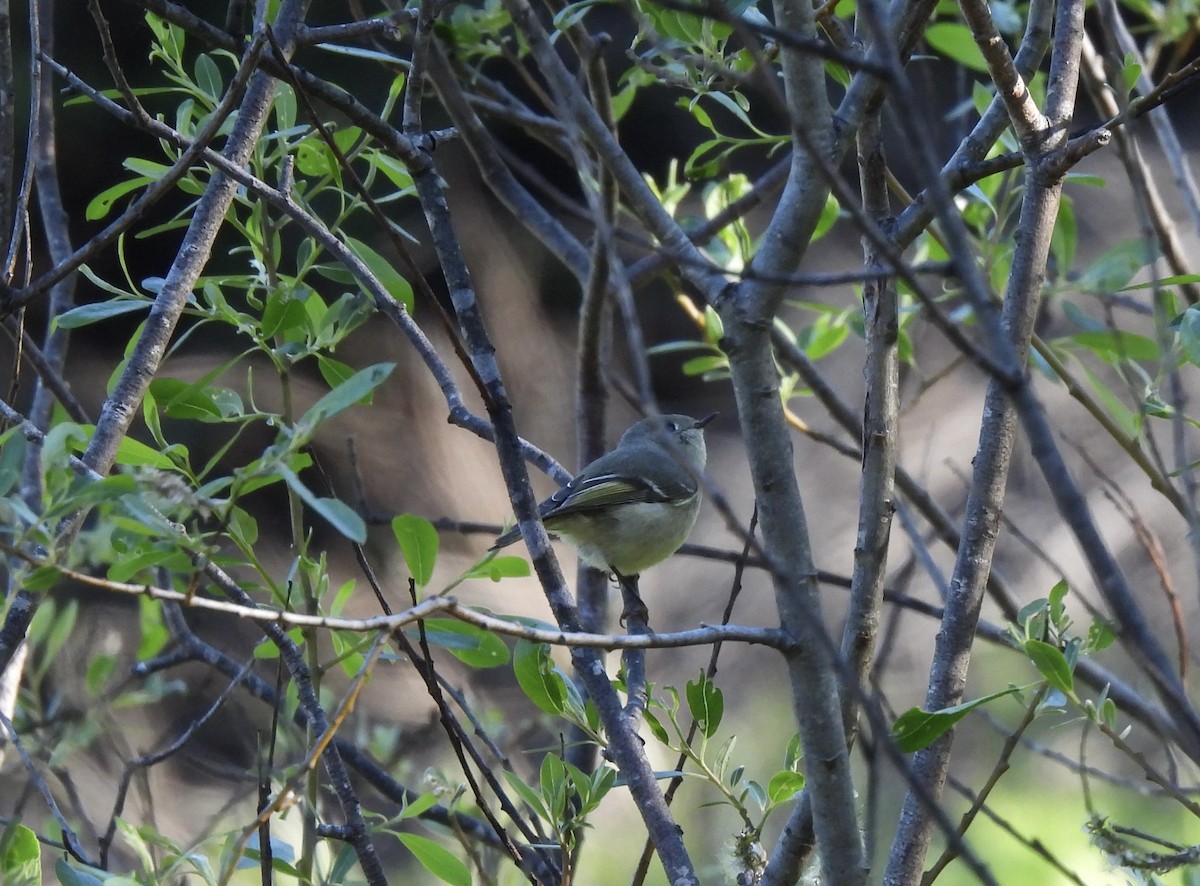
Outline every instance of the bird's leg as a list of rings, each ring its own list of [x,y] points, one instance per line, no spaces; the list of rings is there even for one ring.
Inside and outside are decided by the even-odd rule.
[[[632,620],[634,630],[640,627],[648,629],[648,610],[638,591],[638,574],[627,576],[613,570],[621,589],[623,601],[623,609],[619,620],[622,627],[626,626],[627,620]]]

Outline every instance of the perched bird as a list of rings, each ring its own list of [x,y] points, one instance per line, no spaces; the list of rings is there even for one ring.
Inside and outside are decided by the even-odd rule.
[[[540,504],[538,510],[547,531],[575,546],[582,561],[595,568],[629,578],[671,556],[682,545],[696,521],[701,499],[697,478],[707,461],[703,429],[717,414],[697,420],[683,415],[665,415],[636,422],[622,435],[616,448],[587,465],[574,479]],[[491,549],[501,548],[521,538],[516,525],[497,538]]]

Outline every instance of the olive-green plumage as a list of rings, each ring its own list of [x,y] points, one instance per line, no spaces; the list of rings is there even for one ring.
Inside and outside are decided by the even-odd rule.
[[[573,480],[539,505],[539,513],[548,531],[573,545],[585,563],[603,571],[614,571],[625,576],[633,576],[671,556],[684,543],[696,520],[701,498],[696,477],[707,462],[703,428],[716,414],[698,420],[682,415],[666,415],[637,422],[622,435],[616,448],[587,465]],[[503,547],[521,538],[516,526],[497,538],[491,549]]]

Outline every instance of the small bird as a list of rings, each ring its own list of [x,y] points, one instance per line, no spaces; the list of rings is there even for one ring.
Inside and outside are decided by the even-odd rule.
[[[574,479],[540,504],[538,510],[547,531],[575,546],[583,563],[628,579],[673,555],[683,544],[695,522],[702,499],[696,477],[707,462],[703,429],[718,413],[697,420],[684,415],[665,415],[636,422],[622,435],[616,448],[587,465]],[[497,550],[521,538],[516,525],[497,538],[490,549]]]

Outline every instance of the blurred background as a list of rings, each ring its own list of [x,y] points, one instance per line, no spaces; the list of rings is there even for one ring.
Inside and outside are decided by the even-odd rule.
[[[377,317],[362,326],[336,356],[358,368],[387,359],[399,366],[370,409],[351,409],[318,436],[317,451],[338,492],[374,524],[366,547],[397,607],[405,604],[405,570],[387,523],[395,514],[414,513],[443,526],[434,590],[480,559],[492,539],[486,532],[457,532],[453,523],[503,524],[512,514],[491,445],[447,424],[441,392],[397,331]],[[453,141],[438,147],[436,156],[522,435],[575,470],[575,340],[580,293],[574,279],[492,198],[465,148]],[[1038,389],[1110,543],[1148,602],[1161,637],[1174,637],[1173,615],[1162,595],[1160,565],[1175,579],[1184,624],[1196,624],[1197,575],[1183,525],[1108,439],[1101,438],[1061,385],[1039,376]],[[1004,883],[1071,883],[1029,844],[1043,842],[1086,884],[1125,883],[1087,842],[1080,773],[1060,759],[1080,760],[1081,730],[1063,718],[1043,718],[1027,734],[1036,745],[1004,779],[994,806],[1026,839],[1022,845],[989,821],[977,824],[968,839]],[[901,462],[953,517],[962,512],[986,380],[929,327],[912,328],[917,361],[903,368]],[[183,836],[216,819],[238,821],[253,804],[256,744],[270,725],[269,708],[237,698],[167,766],[155,768],[128,815],[152,817],[163,831]],[[1026,452],[1020,451],[1013,473],[995,565],[1026,602],[1045,596],[1062,576],[1072,584],[1068,606],[1100,599]],[[742,584],[731,620],[757,626],[777,623],[767,574],[685,552],[644,575],[641,587],[657,631],[680,630],[720,621],[737,580]],[[226,680],[193,664],[173,674],[187,689],[122,720],[119,736],[108,719],[61,769],[98,821],[107,814],[120,761],[157,746],[205,709]],[[726,727],[751,778],[769,779],[794,729],[785,677],[776,653],[737,646],[722,651],[716,679],[727,695]],[[1075,267],[1059,267],[1038,330],[1048,340],[1072,330],[1063,302],[1100,312],[1095,295],[1071,291],[1070,281],[1113,246],[1138,235],[1131,187],[1114,151],[1095,154],[1077,170],[1105,182],[1067,186],[1079,229]],[[648,359],[662,411],[721,415],[709,428],[709,476],[745,527],[754,505],[730,386],[685,374],[687,354],[629,355],[616,334],[613,373],[628,379],[630,359]],[[398,660],[381,667],[349,726],[351,734],[415,781],[444,765],[433,707],[410,669]],[[82,243],[104,223],[85,220],[85,209],[96,193],[129,177],[125,157],[154,155],[154,143],[83,102],[69,101],[58,119],[60,172],[74,240]],[[136,603],[81,590],[75,596],[84,611],[60,657],[35,663],[44,710],[86,721],[89,696],[82,682],[95,649],[116,652],[125,667],[136,659]],[[858,461],[797,430],[795,458],[819,569],[848,578],[856,540]],[[645,90],[622,124],[622,140],[642,169],[658,181],[706,135],[667,88]],[[889,607],[877,674],[882,693],[895,713],[922,704],[937,622],[925,614]],[[844,401],[858,409],[863,399],[862,342],[853,321],[860,294],[850,285],[797,286],[782,319],[799,334],[823,317],[809,303],[844,312],[847,340],[818,364]],[[1098,743],[1086,763],[1115,777],[1090,776],[1096,806],[1195,843],[1200,831],[1147,791],[1137,772]],[[893,529],[889,589],[937,606],[955,555],[904,511]],[[524,701],[508,672],[461,669],[456,674],[488,717],[506,719],[505,744],[528,752],[527,773],[556,738]],[[95,417],[136,321],[114,318],[72,336],[68,376],[76,395]],[[960,110],[972,87],[961,67],[931,55],[912,65],[925,86],[940,156],[948,155],[974,120]],[[991,766],[1023,706],[1008,698],[959,725],[955,777],[972,786]],[[587,883],[626,882],[634,860],[622,824],[633,813],[617,790],[589,836]],[[163,277],[180,241],[177,229],[127,241],[88,264],[104,280]],[[638,314],[648,346],[700,338],[672,280],[660,277],[636,292]],[[58,5],[54,57],[91,84],[109,87],[95,30],[77,5]],[[135,3],[104,4],[126,75],[135,85],[162,82],[147,59],[149,32]],[[464,603],[549,620],[551,616],[534,579],[468,582],[454,592]],[[731,841],[737,818],[687,781],[676,804],[689,836],[717,846]],[[972,697],[1037,679],[1032,667],[1008,650],[982,644],[972,668]],[[854,271],[863,261],[858,234],[844,218],[807,252],[805,273]],[[170,359],[168,375],[194,379],[242,347],[234,338],[204,330]],[[711,651],[704,648],[651,651],[646,668],[655,687],[682,686],[708,666]],[[283,573],[289,561],[286,509],[277,486],[246,503],[279,547],[271,557]],[[504,133],[507,147],[571,194],[574,172],[518,130]],[[396,203],[392,220],[421,240],[416,250],[436,294],[445,290],[415,204]],[[736,552],[741,546],[719,513],[707,504],[690,541],[695,545]],[[812,397],[796,396],[789,407],[815,433],[856,445]],[[316,520],[315,539],[343,580],[359,575],[350,545]],[[309,48],[298,61],[338,82],[352,81],[363,62]],[[1102,479],[1122,490],[1164,549],[1156,565]],[[197,618],[198,629],[218,645],[241,648],[256,631],[216,617]],[[894,821],[904,786],[874,784],[867,824]],[[1187,95],[1167,108],[1191,153],[1200,137],[1194,99]],[[239,368],[222,382],[268,403],[277,394]],[[387,95],[388,76],[355,79],[359,101],[377,108]],[[218,450],[207,425],[172,428],[196,453]],[[846,590],[831,580],[824,589],[825,619],[837,634]],[[610,444],[638,416],[615,395],[608,411]],[[414,316],[444,355],[450,350],[429,305],[418,302]],[[354,16],[341,2],[316,2],[310,21],[336,23]],[[166,223],[193,198],[183,193],[158,205],[144,227]],[[24,775],[11,755],[0,777],[12,804]],[[763,152],[745,151],[733,163],[753,178],[769,161]],[[255,453],[271,442],[262,429],[239,440],[239,452]],[[237,268],[247,257],[217,248],[212,268]],[[1113,646],[1104,664],[1131,679],[1140,679]],[[221,22],[225,6],[195,2],[188,7],[210,21]],[[375,614],[377,605],[364,590],[349,605],[355,614]],[[365,226],[356,235],[387,256],[388,240]],[[898,143],[889,158],[901,183],[911,178]],[[78,301],[101,300],[106,295],[81,278]],[[432,98],[426,112],[430,129],[448,125]],[[620,53],[624,20],[613,12],[613,53]],[[304,392],[314,402],[326,389],[314,372]],[[173,98],[147,95],[147,107],[166,113]],[[19,409],[30,390],[28,374],[13,389]],[[25,319],[32,332],[46,321],[35,304]],[[1184,221],[1180,228],[1194,256],[1197,232]],[[952,865],[943,883],[974,882]],[[573,576],[574,554],[560,546],[563,569]],[[1143,146],[1152,169],[1162,167],[1148,138]],[[1097,118],[1085,105],[1075,123],[1080,129]],[[184,802],[151,801],[173,787]],[[12,342],[5,340],[2,365],[13,367]],[[540,476],[536,491],[547,495],[555,484]],[[724,882],[722,871],[710,870],[704,882]],[[662,752],[661,769],[674,767],[673,755]],[[858,174],[851,162],[842,171],[852,183]],[[984,619],[1003,621],[989,602]],[[924,543],[911,545],[904,521]]]

